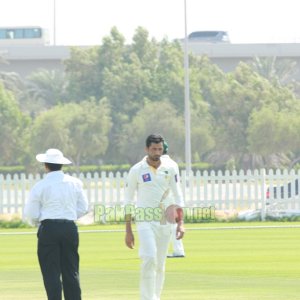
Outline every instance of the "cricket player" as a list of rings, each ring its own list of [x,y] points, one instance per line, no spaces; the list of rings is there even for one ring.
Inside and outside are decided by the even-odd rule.
[[[140,244],[139,255],[141,259],[140,292],[141,300],[159,300],[163,288],[165,273],[165,262],[174,224],[168,213],[175,207],[176,208],[177,234],[177,238],[180,239],[184,236],[183,213],[183,199],[179,181],[179,175],[174,166],[167,161],[161,159],[163,152],[163,139],[161,135],[152,134],[147,137],[145,150],[147,155],[146,159],[142,160],[131,168],[128,175],[125,196],[125,203],[126,233],[125,242],[128,248],[134,249],[134,236],[132,231],[131,222],[133,214],[136,222]],[[137,191],[137,199],[136,208],[133,210],[133,204],[135,193]],[[173,197],[169,197],[169,193],[173,193]]]
[[[171,238],[171,242],[170,243],[173,251],[172,254],[171,254],[166,257],[171,258],[180,258],[185,257],[185,252],[182,239],[177,239],[177,226],[176,223],[172,231],[174,231]],[[167,160],[167,163],[174,166],[174,168],[179,175],[179,168],[177,163],[172,159],[170,157],[168,154],[169,147],[167,142],[164,139],[163,148],[163,154],[161,158],[163,160]]]

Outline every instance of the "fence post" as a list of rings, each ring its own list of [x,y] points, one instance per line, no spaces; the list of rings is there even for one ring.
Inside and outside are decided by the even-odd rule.
[[[20,178],[21,178],[21,207],[22,211],[21,209],[22,220],[24,221],[25,219],[24,212],[24,208],[26,201],[26,183],[27,179],[25,173],[22,173]]]
[[[4,178],[3,174],[0,174],[0,214],[3,214],[4,208],[3,210],[4,202]]]
[[[13,186],[12,182],[12,178],[11,174],[7,174],[6,179],[7,196],[6,209],[7,207],[7,213],[11,213],[11,202],[12,186]]]
[[[185,205],[187,205],[188,200],[187,197],[186,187],[187,183],[186,180],[187,182],[186,174],[186,170],[182,170],[181,173],[181,184],[183,196]]]
[[[264,221],[265,221],[266,217],[266,195],[265,191],[266,181],[265,175],[266,177],[266,173],[265,169],[261,169],[261,199],[262,203],[261,212],[261,220]]]

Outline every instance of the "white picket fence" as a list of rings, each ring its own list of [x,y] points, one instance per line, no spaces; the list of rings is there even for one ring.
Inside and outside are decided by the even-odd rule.
[[[222,211],[231,211],[260,210],[263,217],[269,208],[279,207],[284,210],[300,210],[300,195],[296,193],[294,181],[300,178],[300,172],[281,170],[263,170],[234,171],[216,172],[199,171],[190,173],[188,178],[185,171],[181,171],[181,181],[186,207],[214,207],[215,210]],[[123,205],[124,194],[124,190],[127,173],[109,173],[103,172],[100,174],[97,173],[77,176],[83,181],[87,195],[91,211],[96,203],[105,206]],[[21,214],[30,189],[36,181],[41,179],[41,175],[9,175],[5,176],[0,174],[0,214],[12,214],[16,213]],[[277,188],[278,199],[274,199],[273,187]],[[291,190],[289,195],[287,185],[291,181]],[[270,189],[270,198],[266,197],[268,186]],[[283,196],[280,191],[280,186],[284,186]]]

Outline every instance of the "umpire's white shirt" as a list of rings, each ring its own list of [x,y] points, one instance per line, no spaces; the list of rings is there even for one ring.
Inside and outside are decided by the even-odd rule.
[[[165,207],[171,204],[176,204],[183,207],[183,198],[180,185],[180,180],[179,175],[174,165],[165,159],[161,159],[161,165],[156,169],[150,166],[144,158],[143,160],[133,166],[130,170],[127,179],[127,186],[125,192],[125,204],[132,204],[135,197],[135,191],[137,191],[137,202],[135,206],[145,208],[150,207],[152,208],[159,207],[164,194],[168,191],[173,194],[173,197],[166,197],[165,202]],[[170,199],[173,199],[172,203],[170,203]]]
[[[64,174],[63,171],[52,171],[47,174],[44,179],[36,183],[30,192],[29,199],[25,206],[24,213],[27,218],[34,222],[41,221],[47,219],[60,219],[75,220],[87,213],[88,207],[87,199],[84,193],[81,181],[74,177]]]

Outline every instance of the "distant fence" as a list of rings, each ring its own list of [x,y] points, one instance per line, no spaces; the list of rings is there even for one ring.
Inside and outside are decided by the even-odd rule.
[[[280,203],[281,209],[300,210],[300,200],[298,188],[298,179],[300,179],[300,172],[281,170],[263,170],[233,171],[190,172],[189,178],[184,170],[181,174],[181,181],[186,207],[214,207],[215,210],[226,211],[230,211],[234,210],[239,211],[252,209],[256,210],[260,209],[263,214],[270,205]],[[104,172],[84,175],[81,173],[78,177],[83,181],[91,211],[96,204],[107,206],[123,205],[124,195],[124,190],[127,173],[109,173]],[[41,175],[32,175],[18,174],[5,176],[0,174],[0,214],[7,214],[22,213],[25,202],[28,197],[30,188],[34,185],[34,183],[41,179]]]

